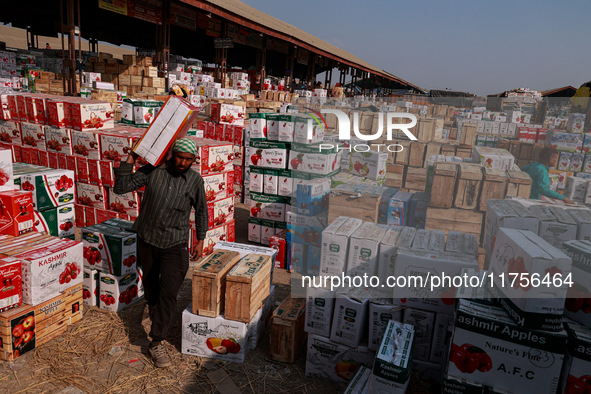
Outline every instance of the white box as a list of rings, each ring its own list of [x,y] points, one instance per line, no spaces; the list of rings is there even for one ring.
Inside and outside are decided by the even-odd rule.
[[[349,163],[348,172],[352,174],[381,182],[384,182],[386,177],[386,167],[388,156],[388,152],[376,152],[371,151],[367,152],[351,152]]]
[[[588,180],[589,179],[573,176],[567,178],[566,183],[564,194],[566,197],[576,202],[584,203],[586,192]]]
[[[142,298],[144,293],[143,285],[142,281],[141,268],[137,267],[137,271],[121,276],[115,276],[104,272],[100,272],[99,297],[99,308],[107,311],[117,312],[136,302]]]
[[[433,337],[433,332],[435,324],[435,313],[411,308],[405,308],[403,314],[403,323],[408,324],[415,327],[415,330],[413,346],[413,358],[422,361],[429,361],[431,350],[431,344]]]
[[[261,243],[261,219],[250,217],[248,221],[248,241],[251,242],[259,244]]]
[[[267,139],[267,134],[266,113],[252,113],[248,115],[249,119],[250,138],[255,139]]]
[[[359,299],[343,296],[339,296],[335,301],[335,305],[330,338],[333,342],[355,347],[359,345],[366,328],[368,308],[368,299]]]
[[[378,261],[378,276],[381,278],[386,278],[394,274],[394,267],[397,250],[397,245],[403,231],[410,232],[416,232],[416,229],[412,227],[403,227],[397,226],[388,228],[384,236],[380,242],[379,253],[380,253]]]
[[[410,203],[413,193],[401,191],[397,191],[391,198],[388,207],[387,223],[390,227],[391,225],[398,226],[404,226],[408,224],[408,214]]]
[[[307,305],[306,303],[305,326],[305,331],[310,334],[314,334],[326,337],[330,336],[332,320],[334,311],[335,302],[334,293],[329,290],[311,287],[307,287],[306,290]]]
[[[264,173],[262,169],[256,168],[250,168],[249,185],[249,191],[257,193],[263,193],[264,187]]]
[[[2,149],[0,152],[0,191],[7,191],[15,189],[14,182],[13,165],[12,158],[12,154],[11,150],[7,149]]]
[[[577,240],[591,240],[591,212],[586,209],[567,209],[566,211],[570,214],[573,219],[577,224]]]
[[[83,300],[84,304],[91,306],[97,306],[99,294],[100,273],[98,270],[86,268],[83,268]]]
[[[514,393],[517,387],[519,392],[530,393],[556,393],[567,346],[567,336],[565,331],[551,332],[531,330],[520,327],[500,308],[493,306],[486,306],[467,300],[460,300],[456,317],[451,351],[452,355],[447,367],[448,375]],[[487,353],[468,363],[464,360],[472,354],[478,353],[477,348]],[[467,356],[458,358],[453,356],[457,352]],[[468,351],[468,356],[463,348]]]
[[[350,236],[347,263],[347,274],[351,273],[353,269],[363,266],[365,272],[369,275],[375,275],[378,269],[379,247],[381,241],[386,233],[386,228],[371,222],[365,222]]]
[[[393,393],[405,393],[410,380],[411,370],[411,365],[414,349],[413,343],[415,334],[414,328],[407,324],[402,324],[396,321],[391,320],[388,324],[378,351],[375,360],[370,378],[368,393],[386,394]]]
[[[515,160],[513,155],[504,149],[494,148],[479,146],[475,146],[474,148],[472,157],[475,162],[484,164],[488,168],[504,170],[509,170],[513,169]]]
[[[565,252],[572,260],[572,278],[574,282],[573,286],[568,288],[564,314],[567,317],[587,326],[591,326],[591,241],[573,241],[565,242],[564,247]]]
[[[344,393],[345,394],[367,394],[368,387],[369,383],[369,378],[371,374],[371,370],[361,365],[357,370],[355,374],[352,378]]]
[[[308,335],[305,375],[338,383],[348,383],[354,375],[356,370],[362,365],[371,369],[376,354],[364,346],[360,346],[353,348],[340,344],[334,342],[327,338],[312,334]]]
[[[445,350],[447,342],[447,337],[448,329],[452,326],[454,318],[454,314],[440,313],[436,314],[431,344],[431,350],[429,358],[430,362],[441,364],[444,360]]]
[[[35,249],[18,254],[12,257],[22,260],[23,286],[23,303],[34,306],[59,295],[59,293],[75,285],[83,282],[82,267],[82,258],[83,248],[82,243],[63,239],[55,238],[49,240],[49,244],[35,245]]]
[[[576,239],[578,229],[577,224],[565,210],[556,206],[551,206],[547,208],[555,218],[552,220],[540,220],[538,235],[556,248],[561,249],[564,242]],[[543,209],[546,207],[539,206],[530,208],[530,212],[535,209]]]
[[[339,217],[328,226],[322,233],[322,247],[320,268],[320,272],[325,275],[340,275],[346,268],[349,238],[362,223],[361,219],[343,217]]]
[[[369,307],[369,322],[368,331],[369,335],[368,342],[368,348],[371,350],[377,350],[382,341],[383,335],[390,320],[398,321],[402,321],[403,307],[398,305],[394,305],[390,302],[383,302],[386,300],[370,300]]]
[[[571,259],[558,249],[554,247],[534,233],[528,231],[500,228],[497,233],[496,240],[490,263],[490,270],[493,274],[495,286],[490,289],[493,296],[502,297],[499,301],[520,326],[555,331],[561,329],[562,325],[561,318],[563,313],[567,287],[563,282],[561,286],[546,286],[534,287],[524,281],[517,282],[517,287],[511,287],[510,280],[516,275],[525,274],[531,278],[534,274],[543,279],[547,273],[561,273],[564,279],[571,270]]]
[[[587,392],[590,386],[591,359],[589,357],[591,350],[591,329],[572,322],[567,322],[566,327],[569,337],[569,348],[562,371],[561,381],[562,385],[558,392],[563,393],[577,393],[583,391],[586,385]]]
[[[245,161],[248,165],[252,165],[266,168],[281,169],[285,169],[287,165],[288,153],[287,146],[283,143],[278,143],[262,141],[252,141],[248,151],[247,161]]]

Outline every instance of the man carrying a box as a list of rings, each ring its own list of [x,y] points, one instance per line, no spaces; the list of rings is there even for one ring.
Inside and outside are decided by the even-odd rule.
[[[179,138],[172,147],[172,158],[158,167],[147,165],[131,173],[138,155],[132,151],[125,162],[115,169],[115,178],[114,193],[123,194],[137,190],[145,186],[144,197],[139,215],[133,226],[138,236],[138,263],[143,269],[143,281],[146,300],[152,325],[149,336],[153,339],[148,349],[156,367],[167,367],[173,364],[163,343],[177,307],[177,296],[189,267],[189,253],[188,248],[191,208],[195,208],[196,232],[198,242],[191,255],[192,260],[200,257],[203,250],[203,244],[208,226],[208,213],[203,178],[190,168],[197,154],[197,147],[194,141],[186,138]]]
[[[549,167],[556,167],[559,158],[559,154],[554,148],[545,148],[541,150],[539,156],[541,161],[537,162],[531,163],[521,168],[521,170],[529,174],[532,179],[532,184],[530,196],[531,199],[540,199],[542,195],[551,198],[561,200],[568,204],[574,204],[574,202],[568,198],[554,191],[550,188]]]

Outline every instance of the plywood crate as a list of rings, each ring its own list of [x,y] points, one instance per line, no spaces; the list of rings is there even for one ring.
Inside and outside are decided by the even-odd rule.
[[[431,230],[440,230],[445,232],[452,231],[457,231],[477,235],[479,238],[481,233],[484,213],[472,210],[439,208],[427,207],[426,224],[425,228]]]
[[[508,182],[506,194],[507,197],[517,197],[530,198],[531,189],[532,183],[531,177],[526,173],[522,171],[507,171],[508,178]]]
[[[524,160],[531,160],[532,155],[534,150],[534,144],[532,143],[528,143],[522,142],[520,149],[519,159]]]
[[[421,168],[408,167],[407,170],[404,187],[412,192],[418,192],[425,191],[426,188],[427,170],[428,169],[420,167]]]
[[[381,198],[381,194],[373,193],[365,193],[361,194],[358,192],[346,190],[341,190],[337,187],[331,191],[329,198],[329,207],[328,222],[330,223],[340,216],[346,216],[360,219],[366,221],[377,223],[379,218],[379,207]]]
[[[455,156],[456,154],[456,148],[458,148],[454,145],[448,144],[446,144],[441,147],[441,154],[447,156]]]
[[[248,254],[228,272],[226,277],[225,318],[229,320],[241,321],[246,323],[250,322],[256,313],[270,293],[270,278],[272,266],[272,261],[270,256],[255,254]]]
[[[195,267],[193,271],[192,288],[192,310],[193,314],[211,317],[217,317],[223,312],[224,308],[226,285],[226,274],[240,260],[240,256],[238,252],[224,250],[218,249]]]
[[[471,146],[461,145],[456,148],[456,156],[462,158],[471,158],[472,156],[473,147]]]
[[[542,149],[544,149],[545,145],[544,143],[535,143],[533,147],[533,150],[531,154],[530,160],[533,161],[539,161],[539,155]]]
[[[479,208],[480,211],[486,212],[486,202],[490,199],[504,199],[506,195],[507,185],[508,178],[505,171],[503,170],[494,169],[485,167],[480,197]]]
[[[454,200],[454,208],[468,209],[469,210],[478,208],[479,199],[483,176],[482,172],[482,168],[479,164],[459,163],[458,165],[459,171],[458,175],[457,188]]]
[[[411,141],[405,140],[398,140],[396,143],[402,146],[403,148],[402,150],[396,153],[395,164],[397,164],[408,165]]]
[[[410,146],[410,151],[408,163],[409,167],[423,167],[423,166],[427,144],[413,141]]]
[[[451,208],[453,204],[455,189],[458,173],[458,167],[457,163],[439,162],[435,164],[433,179],[433,182],[431,190],[431,196],[429,206],[439,208]]]
[[[460,143],[463,144],[470,145],[474,145],[476,141],[477,129],[477,124],[463,123],[462,126],[460,139]]]
[[[427,164],[429,156],[434,155],[439,155],[441,152],[442,144],[437,142],[432,142],[428,144],[427,144],[426,148],[425,155],[422,167],[427,167]]]
[[[505,149],[509,151],[510,145],[510,140],[504,139],[499,139],[497,142],[496,148],[501,149]]]
[[[307,334],[304,329],[305,321],[306,298],[292,298],[289,294],[275,310],[273,314],[270,335],[270,351],[272,359],[282,362],[290,363],[294,363],[307,338]]]
[[[386,178],[384,185],[390,187],[402,188],[404,184],[405,174],[406,170],[406,166],[397,164],[387,164]]]
[[[516,158],[520,158],[521,148],[521,142],[519,141],[510,141],[509,150],[510,153]]]
[[[134,86],[141,86],[142,84],[142,78],[141,76],[133,75],[130,77],[131,81],[131,85]]]
[[[12,361],[21,355],[51,340],[65,332],[68,326],[82,319],[83,309],[82,283],[68,289],[59,295],[36,306],[23,305],[0,314],[0,360]],[[23,335],[17,338],[12,334],[16,326],[23,323],[27,324],[31,323],[29,331],[34,333],[25,345]],[[23,343],[19,343],[19,338],[23,338]]]

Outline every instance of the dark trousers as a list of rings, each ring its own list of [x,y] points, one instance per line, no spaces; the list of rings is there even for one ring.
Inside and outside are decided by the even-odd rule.
[[[138,237],[138,255],[143,271],[144,296],[149,307],[152,324],[149,335],[153,341],[160,341],[165,339],[170,325],[176,312],[177,304],[177,296],[189,267],[189,253],[186,243],[163,249],[148,244]]]

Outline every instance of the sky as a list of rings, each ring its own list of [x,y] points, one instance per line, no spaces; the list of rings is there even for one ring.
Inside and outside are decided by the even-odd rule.
[[[591,14],[591,2],[587,0],[518,0],[372,0],[364,2],[348,0],[331,1],[317,0],[280,1],[274,0],[241,0],[246,4],[297,27],[347,51],[373,65],[426,89],[445,89],[465,91],[480,95],[497,93],[516,88],[529,88],[535,90],[547,90],[570,85],[577,87],[591,79],[591,36],[588,25]]]

